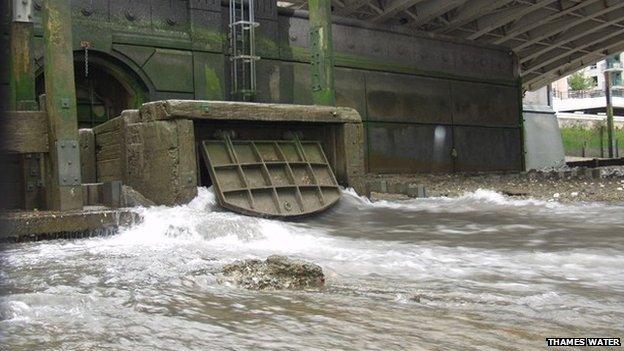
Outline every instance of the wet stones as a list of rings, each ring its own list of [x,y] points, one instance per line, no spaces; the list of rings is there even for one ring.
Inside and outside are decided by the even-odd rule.
[[[223,267],[222,272],[224,282],[232,283],[249,289],[260,290],[299,289],[314,288],[318,288],[324,286],[325,278],[321,267],[313,263],[297,259],[291,259],[285,256],[275,255],[271,255],[264,261],[256,259],[238,260]]]

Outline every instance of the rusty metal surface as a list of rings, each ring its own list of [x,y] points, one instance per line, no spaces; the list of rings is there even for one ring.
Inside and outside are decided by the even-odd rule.
[[[366,94],[368,119],[374,121],[451,124],[451,106],[450,85],[448,80],[433,79],[400,74],[376,72],[366,72]]]
[[[454,124],[464,125],[508,127],[518,127],[520,124],[520,109],[518,95],[518,91],[516,87],[499,86],[487,84],[453,81],[451,84],[452,111]]]
[[[368,127],[368,145],[369,153],[368,163],[370,172],[385,173],[441,172],[449,172],[453,170],[451,154],[452,142],[452,132],[450,126],[420,125],[401,123],[377,123],[369,122]]]
[[[453,129],[454,146],[457,152],[457,157],[455,161],[455,170],[462,172],[493,171],[521,171],[523,154],[521,146],[520,129],[504,128],[495,128],[473,127],[455,126]]]
[[[203,140],[202,151],[220,205],[233,211],[252,216],[290,218],[308,215],[320,212],[330,207],[340,199],[340,192],[338,184],[325,156],[320,143],[300,140],[250,141],[232,140],[226,135],[223,140]]]

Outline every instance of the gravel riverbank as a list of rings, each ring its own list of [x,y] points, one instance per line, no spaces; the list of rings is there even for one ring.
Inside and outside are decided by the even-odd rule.
[[[489,189],[516,198],[529,198],[566,203],[583,201],[592,202],[603,202],[613,204],[624,204],[624,167],[582,168],[567,168],[563,170],[547,171],[536,171],[502,174],[421,174],[399,175],[371,175],[366,178],[365,183],[372,199],[398,199],[412,197],[416,197],[418,186],[424,186],[428,197],[455,197],[481,189]]]

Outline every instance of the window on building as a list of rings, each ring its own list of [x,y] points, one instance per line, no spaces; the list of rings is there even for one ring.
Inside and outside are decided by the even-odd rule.
[[[620,72],[614,72],[613,75],[612,86],[622,86],[622,73]]]
[[[591,78],[592,86],[594,87],[598,86],[598,76],[592,76]]]
[[[619,67],[620,65],[620,54],[617,54],[606,58],[606,67],[609,68]]]

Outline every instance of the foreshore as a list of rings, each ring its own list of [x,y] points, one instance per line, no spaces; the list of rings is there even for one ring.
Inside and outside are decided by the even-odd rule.
[[[567,168],[562,170],[542,171],[534,171],[515,173],[485,174],[429,174],[401,175],[393,174],[368,176],[365,181],[367,191],[372,199],[406,199],[419,196],[417,189],[424,187],[427,197],[456,197],[482,189],[492,190],[511,197],[524,199],[528,198],[565,203],[580,202],[601,202],[611,204],[624,204],[624,166],[619,166],[594,168]]]

